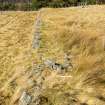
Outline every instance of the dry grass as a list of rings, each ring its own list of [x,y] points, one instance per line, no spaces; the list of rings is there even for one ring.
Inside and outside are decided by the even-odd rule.
[[[105,103],[104,99],[105,95],[105,91],[104,90],[105,86],[104,83],[105,79],[103,75],[105,75],[105,60],[104,41],[105,35],[104,37],[105,29],[105,6],[90,6],[86,8],[83,8],[79,7],[75,8],[49,9],[43,9],[43,13],[42,40],[42,47],[40,51],[44,52],[44,57],[56,59],[59,63],[63,61],[64,54],[67,53],[73,56],[72,61],[74,67],[72,72],[68,72],[68,75],[72,75],[72,78],[67,78],[57,77],[52,73],[46,80],[45,85],[48,86],[44,94],[45,94],[46,97],[49,97],[49,100],[55,105],[79,105],[83,103],[87,103],[87,105],[104,105]],[[74,94],[70,99],[66,97],[68,97],[73,94]],[[64,93],[68,93],[68,96],[64,95]],[[68,89],[63,89],[66,88]],[[49,91],[47,90],[50,89]]]
[[[0,91],[3,91],[3,95],[4,99],[5,102],[1,102],[3,101],[1,97],[0,100],[0,104],[6,105],[10,104],[7,102],[10,102],[10,98],[14,93],[14,92],[18,86],[18,83],[12,83],[17,77],[21,78],[21,76],[27,69],[32,63],[35,59],[31,47],[32,40],[34,28],[35,17],[37,13],[35,12],[7,12],[0,14]],[[0,96],[2,97],[2,95],[0,92]]]
[[[41,105],[105,105],[105,52],[103,39],[105,38],[104,34],[105,32],[105,5],[101,6],[89,6],[85,8],[78,7],[74,8],[70,8],[54,9],[48,8],[42,9],[42,19],[41,36],[42,34],[41,43],[41,48],[37,51],[46,58],[50,58],[54,59],[58,62],[62,63],[64,61],[64,57],[65,53],[73,56],[72,58],[73,70],[66,72],[65,77],[55,71],[51,71],[47,68],[43,71],[42,75],[45,79],[43,82],[44,89],[41,95],[42,102]],[[37,62],[38,58],[35,52],[31,48],[34,26],[35,17],[37,13],[35,12],[13,12],[13,13],[9,12],[5,14],[2,14],[0,17],[0,58],[0,91],[1,89],[0,98],[0,105],[8,105],[11,101],[11,105],[19,99],[22,89],[28,90],[32,95],[31,87],[29,82],[31,82],[27,74],[31,70],[32,62]],[[68,78],[68,75],[73,76]]]

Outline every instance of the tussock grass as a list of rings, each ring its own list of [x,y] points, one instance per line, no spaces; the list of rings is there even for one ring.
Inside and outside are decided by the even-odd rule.
[[[31,48],[31,46],[33,35],[35,19],[35,16],[38,14],[35,12],[5,12],[1,14],[0,15],[0,104],[3,105],[9,105],[11,96],[12,96],[19,85],[15,81],[15,79],[22,76],[23,72],[27,71],[27,68],[31,66],[33,61],[35,60],[33,52]]]
[[[32,96],[34,87],[29,85],[29,79],[28,75],[32,67],[32,63],[36,64],[42,62],[39,58],[37,53],[42,56],[46,59],[50,58],[55,60],[59,63],[64,63],[64,57],[65,53],[72,57],[71,62],[73,65],[72,71],[68,70],[65,74],[60,74],[47,68],[45,68],[41,75],[44,79],[42,83],[42,88],[43,88],[42,92],[39,97],[41,100],[41,105],[105,105],[105,59],[104,42],[103,42],[105,30],[105,6],[100,6],[89,6],[85,8],[78,7],[55,9],[50,8],[46,8],[42,9],[41,20],[42,18],[41,37],[41,47],[36,51],[32,50],[31,47],[33,37],[35,17],[38,12],[8,12],[0,16],[0,52],[1,50],[0,57],[0,105],[9,105],[6,103],[17,105],[22,89],[29,91]],[[36,77],[30,77],[30,80],[36,80]]]
[[[51,101],[52,105],[85,105],[83,104],[90,105],[104,105],[105,103],[104,99],[105,95],[104,87],[105,89],[104,81],[105,79],[103,75],[105,74],[105,63],[104,59],[105,57],[104,53],[105,53],[103,44],[103,40],[105,31],[104,29],[105,25],[105,19],[104,10],[105,6],[89,6],[86,8],[82,8],[80,7],[76,8],[48,9],[43,9],[43,20],[42,33],[43,37],[42,42],[44,43],[42,49],[46,58],[54,58],[58,60],[58,62],[61,62],[65,53],[69,53],[68,54],[73,56],[72,61],[72,63],[74,67],[72,72],[68,72],[67,75],[72,75],[72,78],[61,78],[60,76],[56,77],[53,73],[49,76],[45,83],[47,87],[44,93],[46,98],[47,96],[50,102]],[[68,96],[65,95],[67,92]],[[101,97],[102,98],[98,98],[96,97]]]

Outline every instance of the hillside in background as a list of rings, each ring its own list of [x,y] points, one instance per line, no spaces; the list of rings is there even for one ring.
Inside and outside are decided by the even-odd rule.
[[[44,7],[55,8],[71,7],[78,6],[82,5],[83,7],[87,5],[94,5],[98,4],[100,5],[105,4],[105,0],[0,0],[0,11],[4,11],[9,10],[13,11],[13,10],[17,11],[15,10],[20,11],[18,10],[24,11],[28,11],[37,10]]]
[[[105,30],[105,6],[100,6],[87,6],[86,8],[76,7],[51,9],[53,8],[44,8],[39,11],[35,12],[5,12],[0,15],[0,105],[105,105],[105,39],[105,34],[104,36]]]

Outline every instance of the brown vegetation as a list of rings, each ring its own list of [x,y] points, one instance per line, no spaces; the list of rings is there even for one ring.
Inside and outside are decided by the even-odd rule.
[[[35,89],[36,83],[41,84],[42,88],[39,98],[41,100],[39,105],[105,105],[105,47],[104,43],[105,23],[105,6],[89,6],[86,8],[82,8],[80,7],[74,8],[51,9],[52,8],[46,9],[42,9],[42,13],[41,17],[42,21],[41,32],[41,46],[37,51],[32,49],[32,45],[31,47],[33,37],[35,16],[38,13],[34,12],[8,12],[0,16],[0,52],[1,50],[0,57],[0,105],[17,105],[23,90],[27,91],[31,96],[35,96]],[[43,62],[39,59],[38,55],[42,55],[44,59],[53,59],[57,62],[61,64],[64,62],[64,56],[66,52],[71,57],[71,63],[73,64],[73,68],[64,73],[59,73],[56,71],[51,71],[49,68],[45,67],[39,77],[31,72],[33,68],[32,65],[33,63],[38,65]]]

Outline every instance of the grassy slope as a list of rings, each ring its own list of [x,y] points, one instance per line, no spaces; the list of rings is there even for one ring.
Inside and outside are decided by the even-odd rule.
[[[33,34],[34,24],[35,20],[36,12],[6,12],[2,14],[0,14],[0,90],[3,90],[3,95],[4,99],[0,98],[0,104],[6,105],[5,104],[9,105],[6,103],[10,102],[10,98],[7,97],[11,97],[14,93],[15,90],[16,92],[16,88],[18,84],[12,84],[13,80],[17,77],[24,71],[30,66],[28,65],[32,65],[33,58],[34,58],[32,53],[31,46]],[[22,83],[20,83],[20,85],[25,85]],[[2,95],[0,92],[0,96],[2,97]]]
[[[42,93],[42,101],[41,105],[86,105],[82,103],[86,103],[89,105],[105,105],[105,89],[104,91],[105,85],[105,52],[103,46],[103,41],[105,30],[105,6],[90,6],[86,8],[76,7],[78,8],[54,9],[42,9],[42,24],[41,31],[42,35],[41,42],[41,48],[38,50],[40,54],[44,56],[44,58],[50,58],[55,59],[62,64],[65,53],[73,56],[72,61],[73,67],[74,65],[73,71],[68,72],[64,75],[72,75],[72,78],[64,78],[59,75],[62,75],[55,72],[51,72],[46,68],[42,75],[46,78],[43,82],[43,87],[45,88]],[[19,89],[18,87],[20,86],[23,88],[27,89],[28,84],[27,75],[20,76],[21,72],[32,70],[28,67],[31,67],[32,62],[37,60],[36,57],[31,48],[33,30],[32,32],[33,27],[34,29],[35,14],[34,12],[26,13],[8,13],[0,16],[0,52],[1,50],[0,57],[0,88],[3,92],[0,93],[0,104],[5,105],[13,99],[18,95],[16,94]],[[12,79],[17,78],[16,82],[11,83]]]
[[[73,56],[72,61],[74,67],[72,72],[68,72],[68,76],[69,74],[73,76],[70,80],[70,78],[65,78],[57,77],[56,79],[56,73],[54,76],[53,72],[46,80],[45,84],[48,86],[45,93],[45,96],[49,97],[49,99],[53,100],[52,104],[57,105],[78,105],[81,103],[86,103],[90,105],[105,105],[104,98],[102,99],[96,98],[99,97],[105,97],[105,92],[104,90],[105,86],[104,82],[105,80],[104,75],[105,77],[105,54],[103,40],[105,37],[104,35],[105,31],[105,6],[91,6],[87,8],[82,8],[76,7],[78,8],[57,9],[43,9],[43,13],[42,40],[42,49],[41,51],[45,53],[43,55],[47,58],[53,58],[57,60],[58,62],[62,62],[65,53],[67,53]],[[68,96],[64,95],[68,92]],[[72,98],[68,98],[66,97],[71,96]],[[73,101],[73,97],[76,99]],[[72,96],[70,95],[75,94]],[[48,91],[49,88],[49,93]]]

